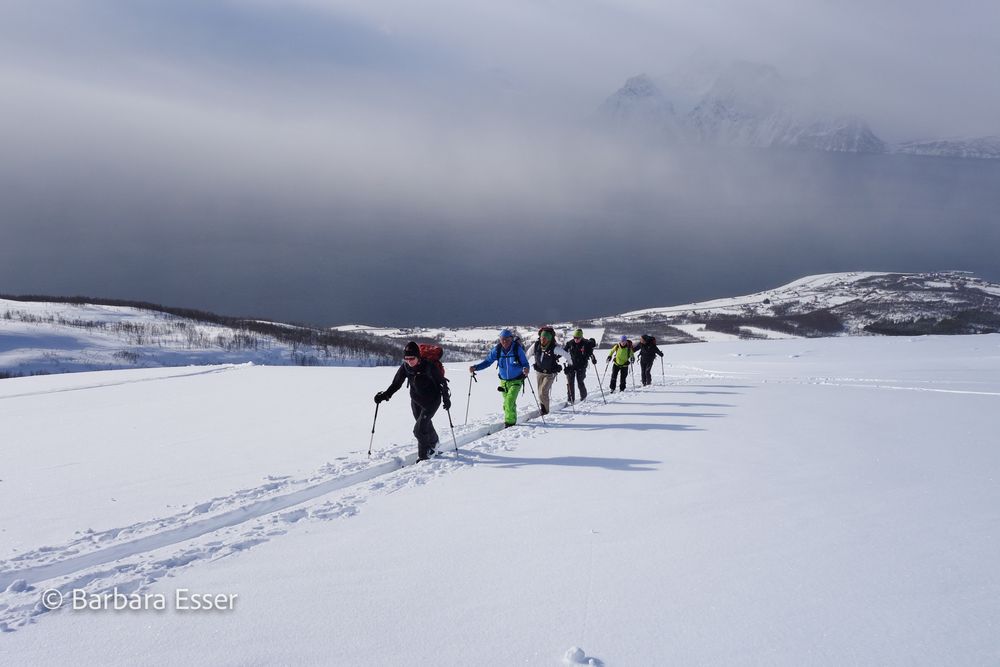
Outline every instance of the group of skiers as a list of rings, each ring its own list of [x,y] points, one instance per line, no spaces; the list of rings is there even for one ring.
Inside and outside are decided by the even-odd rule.
[[[567,398],[571,404],[576,402],[576,387],[581,401],[587,398],[585,380],[589,363],[598,364],[594,352],[597,346],[595,339],[585,339],[581,329],[575,329],[571,340],[559,347],[553,327],[547,326],[540,329],[537,338],[527,351],[511,330],[505,328],[499,332],[498,341],[483,361],[468,368],[473,380],[477,372],[497,364],[499,379],[498,391],[503,395],[504,421],[506,428],[515,425],[517,418],[516,401],[532,368],[536,371],[538,390],[537,400],[543,416],[550,412],[550,389],[561,371],[567,376]],[[376,405],[387,400],[407,382],[410,390],[411,408],[415,421],[413,432],[418,442],[418,460],[425,460],[434,454],[439,438],[431,420],[441,405],[449,412],[451,404],[450,391],[440,362],[441,347],[421,345],[411,341],[404,348],[403,361],[387,390],[376,393],[374,398]],[[664,357],[652,336],[642,335],[637,346],[623,334],[608,353],[606,368],[613,361],[610,389],[624,391],[630,367],[638,356],[643,387],[652,383],[651,368],[656,357]]]

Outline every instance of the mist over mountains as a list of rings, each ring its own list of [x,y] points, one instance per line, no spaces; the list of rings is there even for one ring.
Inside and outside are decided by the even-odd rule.
[[[782,148],[836,152],[881,154],[886,153],[987,159],[1000,158],[1000,135],[958,139],[934,138],[915,139],[894,144],[886,142],[860,116],[835,108],[823,107],[814,94],[814,85],[786,80],[772,65],[737,61],[724,66],[711,61],[695,69],[678,72],[656,80],[645,74],[633,76],[601,105],[597,114],[604,125],[617,131],[671,145],[699,145],[757,148]]]
[[[953,133],[989,134],[997,100],[985,74],[995,45],[987,17],[945,39],[940,29],[952,13],[927,5],[921,25],[940,40],[933,56],[911,48],[913,31],[889,35],[918,14],[868,5],[863,26],[846,6],[774,8],[787,23],[749,7],[574,7],[582,23],[569,25],[561,8],[545,3],[493,6],[486,22],[477,6],[449,7],[447,27],[410,8],[359,5],[354,13],[306,2],[292,10],[277,3],[99,3],[100,12],[46,0],[8,3],[0,11],[4,53],[0,177],[0,290],[10,294],[94,294],[323,326],[351,322],[404,326],[589,318],[659,303],[684,303],[757,290],[815,273],[857,270],[922,271],[957,266],[998,281],[1000,160],[967,159],[996,154],[996,141],[947,139]],[[616,96],[628,74],[674,67],[667,74],[634,79]],[[683,60],[695,47],[713,55],[700,62]],[[843,34],[858,48],[845,53]]]

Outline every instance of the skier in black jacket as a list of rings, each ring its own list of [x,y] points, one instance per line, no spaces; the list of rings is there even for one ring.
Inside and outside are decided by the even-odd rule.
[[[570,354],[570,364],[567,364],[565,371],[569,379],[568,388],[568,402],[575,402],[574,381],[578,386],[581,401],[587,398],[587,392],[585,381],[588,365],[592,361],[595,365],[597,361],[593,353],[597,343],[593,338],[584,340],[582,329],[576,329],[573,334],[573,338],[565,344],[564,349]]]
[[[431,419],[442,404],[447,411],[451,407],[450,392],[446,380],[441,374],[435,363],[421,358],[419,346],[412,341],[405,346],[403,361],[387,390],[376,393],[374,399],[376,404],[390,399],[394,393],[400,389],[405,378],[409,387],[412,413],[416,421],[413,431],[418,443],[418,460],[425,460],[434,454],[439,438]]]
[[[562,351],[558,349],[555,339],[555,333],[553,327],[542,327],[539,331],[539,337],[528,351],[528,356],[534,356],[533,368],[537,373],[537,381],[539,389],[538,398],[541,414],[546,416],[550,411],[550,390],[559,373],[563,368],[558,361],[564,356]]]
[[[664,355],[657,346],[654,337],[643,334],[640,338],[640,342],[635,351],[639,356],[642,382],[642,386],[647,386],[652,384],[651,368],[657,355],[662,358]]]

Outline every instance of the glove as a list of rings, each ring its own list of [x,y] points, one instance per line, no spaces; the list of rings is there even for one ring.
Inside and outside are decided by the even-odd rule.
[[[524,376],[528,376],[529,374],[529,369],[525,367],[523,370],[523,374]]]
[[[596,365],[597,363],[597,361],[596,356],[592,355],[591,356],[592,363]]]
[[[451,405],[451,401],[449,396],[444,396],[443,399],[442,404],[444,408],[446,411],[450,410]]]
[[[532,367],[533,367],[534,370],[538,372],[542,372],[542,368],[541,367],[538,363],[534,363]]]
[[[609,355],[606,360],[606,362],[610,362],[612,357]]]
[[[375,403],[378,404],[384,401],[389,400],[385,393],[381,391],[375,394],[374,399]]]
[[[553,372],[556,373],[560,372],[563,368],[559,363],[556,363]]]

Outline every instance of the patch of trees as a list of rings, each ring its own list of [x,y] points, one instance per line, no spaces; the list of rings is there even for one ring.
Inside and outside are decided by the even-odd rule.
[[[840,318],[825,308],[809,312],[778,317],[754,314],[737,315],[727,314],[705,315],[699,316],[699,320],[704,322],[706,330],[720,332],[747,338],[758,337],[753,332],[745,331],[742,327],[751,327],[806,337],[816,337],[827,336],[843,332],[844,326]]]
[[[924,317],[901,320],[882,320],[871,323],[863,327],[866,332],[879,335],[896,336],[940,335],[1000,333],[1000,314],[975,309],[961,311],[953,316],[940,318]]]

